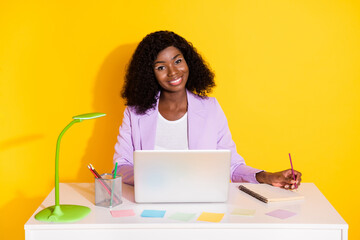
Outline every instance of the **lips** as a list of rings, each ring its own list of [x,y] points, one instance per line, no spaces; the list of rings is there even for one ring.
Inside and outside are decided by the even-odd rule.
[[[182,77],[179,77],[179,78],[169,81],[169,84],[173,86],[177,86],[177,85],[181,84],[182,80]]]

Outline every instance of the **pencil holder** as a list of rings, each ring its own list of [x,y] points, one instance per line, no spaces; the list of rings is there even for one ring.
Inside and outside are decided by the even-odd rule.
[[[121,197],[122,189],[122,180],[121,175],[117,175],[114,179],[112,174],[106,173],[101,175],[101,178],[95,178],[95,204],[96,206],[107,207],[109,208],[114,207],[122,203]]]

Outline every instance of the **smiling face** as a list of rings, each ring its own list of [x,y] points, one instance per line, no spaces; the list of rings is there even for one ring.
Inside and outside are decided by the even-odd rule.
[[[175,47],[171,46],[161,51],[154,62],[154,70],[155,76],[157,80],[163,91],[174,92],[185,91],[185,87],[189,74],[189,70],[186,62],[180,50]]]

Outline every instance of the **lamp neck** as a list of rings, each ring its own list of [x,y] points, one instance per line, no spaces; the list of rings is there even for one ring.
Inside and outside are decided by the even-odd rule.
[[[60,144],[63,134],[75,123],[83,121],[79,119],[75,119],[69,123],[62,131],[58,137],[57,142],[56,148],[55,165],[55,206],[59,206],[60,205],[59,200],[59,156]]]

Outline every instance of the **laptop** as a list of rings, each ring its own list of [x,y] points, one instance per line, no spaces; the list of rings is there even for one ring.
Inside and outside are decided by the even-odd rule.
[[[140,203],[191,202],[226,202],[228,198],[228,194],[230,178],[230,168],[231,154],[230,150],[136,150],[133,155],[134,157],[134,182],[135,202]]]

